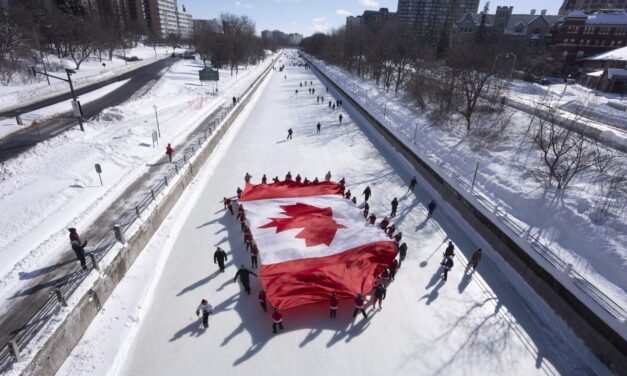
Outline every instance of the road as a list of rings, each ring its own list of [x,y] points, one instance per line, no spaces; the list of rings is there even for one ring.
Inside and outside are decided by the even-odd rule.
[[[82,105],[84,118],[89,118],[98,114],[104,109],[123,103],[147,84],[158,79],[163,69],[168,67],[178,59],[163,59],[105,82],[87,86],[80,89],[80,93],[85,93],[119,80],[129,79],[128,82],[106,95],[94,101]],[[40,142],[52,138],[78,123],[69,111],[41,123],[38,130],[30,127],[24,129],[0,139],[0,162],[10,159],[29,149]],[[19,113],[24,113],[48,106],[63,100],[68,100],[72,97],[68,94],[63,94],[56,97],[21,108]],[[0,114],[0,116],[13,116],[17,115],[12,113]]]

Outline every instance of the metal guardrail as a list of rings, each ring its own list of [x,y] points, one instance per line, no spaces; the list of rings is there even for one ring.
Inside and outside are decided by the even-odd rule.
[[[172,167],[168,169],[154,186],[131,208],[126,211],[118,222],[123,232],[127,232],[140,218],[157,199],[160,193],[164,192],[175,176],[186,171],[191,160],[202,149],[202,145],[211,137],[216,129],[237,105],[222,105],[211,119],[206,118],[198,128],[193,132],[199,135],[189,143],[182,152],[178,153],[182,158],[172,162]],[[7,371],[16,358],[9,343],[13,342],[18,349],[22,349],[32,341],[40,330],[48,323],[50,318],[60,311],[62,305],[52,290],[50,295],[32,317],[20,328],[15,329],[10,340],[0,348],[0,372]],[[80,286],[92,270],[85,271],[78,264],[70,274],[55,283],[65,298],[69,298]],[[99,264],[113,248],[117,242],[114,231],[110,230],[89,253],[94,255]],[[249,93],[252,88],[260,81],[282,55],[279,55],[276,59],[272,60],[269,65],[239,96],[238,101]]]
[[[531,236],[528,228],[524,227],[521,223],[515,220],[513,216],[501,208],[478,186],[471,187],[471,183],[467,180],[455,173],[453,169],[442,161],[438,160],[435,162],[441,171],[450,179],[458,183],[458,185],[476,198],[476,202],[489,211],[493,213],[508,230],[517,237],[525,240],[533,250],[549,264],[555,268],[558,273],[569,273],[574,285],[596,303],[604,310],[619,321],[624,322],[627,317],[627,312],[625,308],[605,293],[597,286],[584,277],[581,273],[573,268],[571,264],[565,261],[555,252],[547,246]],[[429,158],[430,152],[420,145],[413,143],[413,148],[418,150],[423,157],[433,162],[433,158]],[[319,71],[321,70],[316,65],[311,64]],[[369,112],[374,118],[374,110]],[[329,74],[324,74],[326,77],[331,78]],[[377,115],[383,116],[383,112]]]

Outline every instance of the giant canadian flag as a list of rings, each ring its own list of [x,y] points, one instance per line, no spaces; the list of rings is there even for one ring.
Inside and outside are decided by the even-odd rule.
[[[365,294],[371,291],[382,268],[393,261],[397,252],[394,243],[377,227],[367,225],[361,210],[350,201],[341,197],[341,188],[337,183],[325,182],[315,185],[292,182],[281,182],[272,184],[248,185],[239,201],[244,207],[249,225],[258,248],[261,265],[260,280],[270,303],[282,310],[321,301],[329,301],[332,291],[337,294],[338,299],[353,298],[359,293]]]

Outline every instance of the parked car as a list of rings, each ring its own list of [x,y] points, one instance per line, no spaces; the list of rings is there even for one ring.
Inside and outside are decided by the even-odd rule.
[[[547,86],[551,84],[551,80],[550,80],[547,78],[541,78],[538,83],[541,85],[543,85]]]

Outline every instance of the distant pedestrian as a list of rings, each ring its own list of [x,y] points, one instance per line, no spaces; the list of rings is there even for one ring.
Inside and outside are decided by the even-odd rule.
[[[288,130],[288,134],[287,139],[290,139],[291,140],[293,135],[293,131],[292,128],[289,128]]]
[[[387,217],[383,217],[385,218],[380,222],[379,226],[382,230],[386,231],[389,224],[390,223]]]
[[[247,171],[244,178],[244,179],[246,183],[250,183],[250,181],[252,177],[252,175],[250,175]]]
[[[301,88],[302,88],[303,84],[302,86],[302,82],[299,83]]]
[[[376,215],[374,214],[370,214],[370,216],[368,218],[368,222],[370,225],[374,225],[376,220]]]
[[[282,322],[282,319],[283,315],[279,310],[279,309],[275,307],[272,315],[273,323],[272,327],[273,331],[273,335],[277,333],[277,327],[282,330],[284,329]]]
[[[208,321],[210,313],[212,313],[213,307],[208,302],[206,299],[202,299],[200,305],[197,307],[196,314],[198,317],[202,311],[202,320],[204,329],[207,329],[209,325]]]
[[[297,174],[297,175],[295,179],[295,180],[297,183],[301,183],[302,179],[303,178],[299,175],[301,174]]]
[[[237,216],[239,220],[241,227],[241,229],[243,232],[246,226],[246,217],[244,212],[242,211],[240,212],[239,212]]]
[[[220,247],[218,246],[215,252],[214,253],[214,264],[218,264],[220,272],[224,272],[225,270],[225,263],[228,259],[227,253]]]
[[[452,257],[448,258],[446,258],[443,264],[444,269],[443,278],[444,281],[447,281],[447,277],[448,273],[452,268],[454,265],[454,263]]]
[[[255,242],[253,241],[250,246],[251,262],[252,269],[253,268],[257,268],[258,266],[258,249]]]
[[[78,259],[81,265],[82,269],[87,270],[87,268],[84,249],[88,241],[84,241],[81,245],[81,243],[77,241],[72,241],[71,244],[72,248]]]
[[[261,289],[258,295],[258,300],[260,304],[260,305],[264,311],[265,312],[267,312],[267,299],[266,294],[264,289]]]
[[[230,198],[228,198],[224,197],[223,200],[225,210],[229,210],[232,216],[234,213],[233,214],[232,202]]]
[[[298,93],[298,89],[296,89],[295,92],[296,96]]]
[[[473,272],[475,271],[480,261],[482,256],[482,252],[481,248],[479,248],[473,253],[470,261],[469,262],[468,267],[472,266],[473,270]]]
[[[292,176],[290,171],[288,171],[287,175],[286,173],[285,181],[290,182],[292,181]]]
[[[353,196],[351,200],[352,203],[356,205],[357,204],[357,200],[356,196]]]
[[[399,267],[399,263],[395,258],[392,263],[391,263],[389,267],[390,273],[390,278],[392,282],[393,280],[394,282],[396,273]]]
[[[343,116],[341,113],[339,116],[339,123],[342,124]]]
[[[375,307],[377,302],[379,303],[379,309],[383,308],[382,307],[382,300],[385,299],[386,295],[386,289],[383,283],[378,283],[376,287],[375,286],[374,294],[373,307]]]
[[[263,184],[267,184],[267,179],[266,174],[263,174],[261,182]]]
[[[234,95],[232,98],[232,102],[234,106],[235,105],[237,101],[237,99]]]
[[[238,199],[242,197],[241,196],[243,192],[241,188],[239,187],[238,186],[236,192]]]
[[[312,95],[315,94],[315,88],[312,88]]]
[[[363,196],[364,194],[365,202],[369,202],[368,201],[371,195],[371,189],[368,185],[364,190],[362,194]]]
[[[325,176],[325,181],[327,181],[327,182],[331,180],[332,175],[331,175],[330,171],[328,171]]]
[[[328,85],[326,88],[326,92],[328,93],[329,89],[328,90]]]
[[[441,263],[443,266],[447,258],[453,258],[455,255],[454,250],[455,252],[455,248],[451,240],[450,242],[449,240],[448,245],[443,254],[443,259]]]
[[[433,215],[436,209],[437,205],[435,201],[433,199],[428,205],[428,210],[427,219],[430,219]]]
[[[369,205],[367,202],[364,204],[363,213],[364,218],[367,218],[368,217],[369,209]]]
[[[398,200],[396,197],[392,200],[391,205],[391,217],[393,217],[396,215],[398,204]]]
[[[344,196],[346,199],[350,200],[351,196],[351,191],[349,190],[347,190]]]
[[[393,239],[395,244],[398,245],[402,239],[403,233],[399,231],[396,235],[394,235]]]
[[[413,176],[410,182],[409,189],[411,191],[413,191],[417,183],[417,180],[415,176]]]
[[[317,134],[320,134],[321,128],[321,124],[319,121],[316,126],[317,132]]]
[[[338,305],[338,300],[335,292],[333,292],[331,296],[330,303],[330,318],[335,318],[336,316]]]
[[[330,100],[328,103],[328,107],[331,108],[332,104],[332,103]]]
[[[336,106],[335,104],[332,104],[332,110],[335,110]]]
[[[316,99],[318,104],[320,101],[320,96],[316,96],[318,97]]]
[[[367,315],[365,311],[365,306],[366,302],[361,293],[358,293],[355,299],[355,308],[353,312],[353,318],[355,318],[360,311],[363,314],[364,318],[367,318]]]
[[[248,295],[250,295],[250,274],[254,275],[256,277],[258,276],[253,272],[245,268],[243,264],[242,264],[236,274],[234,278],[234,282],[236,282],[239,276],[239,278],[241,283]]]
[[[175,150],[174,149],[169,142],[166,147],[166,155],[168,155],[169,161],[170,162],[172,162],[172,156]]]
[[[395,225],[393,224],[391,224],[386,230],[388,237],[392,238],[394,233],[396,229]]]
[[[324,96],[321,96],[321,98],[320,103],[323,104],[324,102]]]
[[[399,247],[398,245],[399,257],[399,269],[403,261],[405,260],[407,252],[407,245],[404,241]]]

